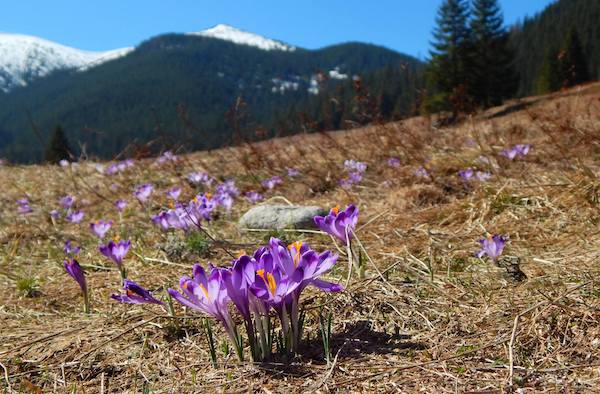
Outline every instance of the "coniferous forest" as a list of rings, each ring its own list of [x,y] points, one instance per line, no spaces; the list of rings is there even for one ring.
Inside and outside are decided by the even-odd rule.
[[[449,113],[451,118],[499,104],[509,98],[550,92],[599,78],[600,71],[600,2],[593,0],[561,0],[551,4],[542,12],[510,26],[505,25],[499,0],[444,0],[437,11],[430,55],[426,62],[381,47],[357,43],[342,44],[317,50],[298,49],[293,52],[266,51],[211,38],[171,34],[159,36],[142,43],[129,55],[82,72],[62,71],[6,94],[0,93],[0,156],[16,162],[38,162],[51,158],[57,129],[73,160],[80,155],[105,158],[156,154],[165,149],[210,149],[254,140],[298,133],[349,128],[373,122],[394,120],[418,114],[440,112]]]

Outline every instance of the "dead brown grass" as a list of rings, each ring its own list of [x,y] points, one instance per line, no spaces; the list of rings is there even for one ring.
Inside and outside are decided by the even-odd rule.
[[[1,167],[0,270],[0,385],[6,392],[154,392],[396,392],[600,392],[600,180],[600,83],[558,94],[506,104],[452,128],[435,129],[429,119],[417,118],[400,123],[324,134],[301,135],[244,146],[188,155],[178,164],[159,168],[148,162],[113,178],[96,173],[92,163],[83,163],[74,171],[45,166]],[[61,195],[76,194],[88,220],[103,218],[116,219],[111,203],[118,198],[130,198],[133,186],[151,180],[161,192],[182,181],[191,169],[204,169],[219,177],[234,177],[243,190],[257,189],[260,179],[283,172],[292,164],[304,173],[295,181],[288,180],[269,197],[282,196],[295,203],[329,206],[353,202],[361,207],[360,238],[384,279],[368,264],[366,280],[356,280],[340,295],[307,294],[309,310],[308,335],[302,354],[287,363],[241,364],[220,354],[218,368],[212,368],[197,314],[179,315],[180,331],[158,308],[125,306],[109,301],[109,295],[119,289],[119,273],[95,251],[96,242],[85,225],[52,224],[47,217]],[[131,277],[158,292],[189,272],[192,260],[169,260],[160,249],[167,239],[149,223],[149,214],[167,202],[156,193],[152,205],[143,210],[132,203],[119,229],[134,242],[134,252],[126,262]],[[473,258],[477,240],[488,232],[511,236],[505,253],[519,259],[527,280],[515,283],[504,268]],[[78,288],[62,270],[62,240],[72,238],[85,247],[80,262],[86,267],[92,293],[93,315],[83,316]],[[217,220],[210,230],[234,252],[263,243],[264,233],[240,233],[234,222],[249,205],[240,200],[231,215]],[[321,307],[335,312],[333,364],[324,363],[315,314]],[[370,163],[364,182],[348,193],[337,186],[343,162],[347,157]],[[468,186],[456,177],[457,171],[471,165],[494,173],[491,182]],[[525,159],[511,162],[499,155],[500,150],[514,143],[533,143],[534,149]],[[31,276],[39,281],[41,296],[28,299],[16,291],[17,279]],[[320,249],[332,247],[329,239],[321,235],[289,232],[289,237],[300,237]],[[15,213],[15,199],[27,196],[37,212],[23,218]],[[416,178],[412,171],[422,164],[432,173],[431,179]],[[215,246],[211,260],[225,265],[230,258]],[[401,157],[402,167],[393,170],[385,164],[389,156]],[[343,260],[331,275],[341,281],[346,276]],[[193,190],[185,185],[185,197],[192,197]]]

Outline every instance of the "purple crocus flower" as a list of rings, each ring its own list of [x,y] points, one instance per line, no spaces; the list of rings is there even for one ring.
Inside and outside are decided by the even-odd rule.
[[[467,168],[469,169],[462,170],[458,172],[458,175],[464,180],[469,181],[473,178],[474,174],[474,170],[471,168]]]
[[[390,157],[387,162],[388,166],[393,168],[397,168],[400,167],[401,162],[399,158],[395,157]]]
[[[330,283],[317,278],[333,267],[337,260],[338,256],[327,251],[319,255],[306,244],[300,241],[293,242],[286,247],[282,241],[276,238],[270,238],[268,250],[272,257],[274,264],[279,267],[289,276],[294,276],[294,271],[298,268],[302,268],[304,275],[300,290],[304,289],[307,285],[313,285],[323,290],[330,292],[339,291],[343,289],[341,285]]]
[[[366,171],[367,167],[366,163],[358,161],[352,160],[345,160],[344,165],[346,171],[351,172],[358,172],[362,173]]]
[[[259,193],[255,191],[250,191],[246,193],[245,192],[245,197],[252,203],[256,203],[262,200],[263,200],[263,196]]]
[[[348,178],[344,178],[339,181],[340,188],[341,187],[346,190],[351,189],[353,185],[353,181],[352,183]]]
[[[117,242],[112,241],[104,245],[100,245],[98,249],[100,252],[102,254],[113,261],[118,267],[120,272],[123,279],[125,279],[125,271],[123,265],[123,261],[127,254],[130,248],[131,244],[131,240],[125,241],[121,240]]]
[[[232,197],[236,197],[239,196],[240,192],[236,185],[235,186],[235,182],[233,179],[229,179],[221,183],[216,187],[215,194],[226,194]]]
[[[178,156],[177,156],[171,152],[173,151],[167,150],[157,159],[158,164],[163,164],[169,161],[174,162],[176,162],[178,160]]]
[[[422,166],[420,166],[414,171],[414,175],[418,177],[425,178],[429,177],[429,172]]]
[[[151,292],[141,286],[135,282],[126,278],[123,283],[124,294],[112,294],[111,297],[113,299],[123,303],[136,304],[151,304],[166,305],[161,301],[152,296]]]
[[[61,198],[60,197],[59,203],[62,208],[66,210],[71,208],[74,202],[75,202],[75,198],[72,196],[68,195]]]
[[[65,167],[69,166],[70,164],[71,163],[67,160],[63,159],[59,161],[59,165],[64,168]]]
[[[301,336],[299,320],[299,300],[302,292],[307,286],[312,285],[322,290],[330,292],[342,291],[343,286],[322,280],[318,277],[329,270],[337,261],[337,256],[328,251],[320,255],[310,249],[308,245],[299,241],[293,243],[287,246],[278,239],[272,238],[269,243],[269,247],[260,254],[255,265],[256,269],[255,277],[251,289],[252,293],[258,298],[275,309],[279,317],[285,337],[291,336],[292,351],[296,350]]]
[[[475,174],[476,179],[481,182],[485,182],[489,180],[491,177],[491,173],[487,172],[477,171]]]
[[[286,299],[302,282],[304,275],[302,268],[294,270],[292,276],[286,275],[281,268],[272,264],[266,264],[261,268],[256,271],[255,275],[254,284],[251,289],[254,295],[268,304],[272,306],[280,313],[283,303]]]
[[[114,164],[110,164],[104,171],[107,175],[113,175],[119,171],[118,165],[113,163]]]
[[[289,177],[295,177],[300,175],[300,171],[296,168],[290,167],[286,167],[287,175]]]
[[[278,176],[274,176],[270,178],[262,181],[261,184],[263,187],[270,190],[274,188],[278,185],[283,183],[282,177]]]
[[[168,190],[166,193],[167,198],[177,201],[182,191],[181,187],[177,187],[177,186]]]
[[[87,285],[84,272],[79,263],[74,258],[69,260],[65,260],[63,264],[65,269],[70,276],[78,283],[83,293],[87,293]]]
[[[192,172],[187,177],[190,182],[194,184],[198,184],[202,183],[206,186],[210,186],[213,180],[212,179],[208,173],[202,172]]]
[[[363,176],[361,172],[350,172],[348,178],[349,181],[354,184],[360,183],[362,180]]]
[[[84,309],[85,313],[89,313],[90,310],[89,305],[89,301],[87,285],[86,281],[85,274],[79,263],[74,258],[69,260],[65,260],[63,264],[65,269],[70,276],[77,282],[80,287],[84,297]]]
[[[58,209],[54,209],[50,211],[50,217],[56,220],[60,217],[60,211]]]
[[[517,156],[518,152],[513,148],[509,149],[506,149],[501,152],[501,154],[510,160],[512,160]]]
[[[18,213],[23,214],[27,214],[32,212],[33,210],[30,206],[27,198],[21,198],[23,199],[18,199],[16,202],[18,206],[18,210],[17,208]]]
[[[116,201],[114,205],[116,205],[115,206],[119,212],[123,212],[127,205],[127,202],[124,200],[120,199]]]
[[[492,261],[496,262],[502,253],[505,246],[506,240],[503,236],[499,235],[490,235],[486,238],[482,239],[478,241],[482,246],[481,250],[477,253],[477,257],[481,258],[486,255],[492,259]]]
[[[170,227],[168,219],[168,213],[164,211],[156,215],[152,216],[151,220],[154,224],[158,226],[164,230],[168,230]]]
[[[327,216],[324,217],[320,216],[315,216],[314,219],[315,224],[323,231],[337,238],[345,243],[350,242],[346,235],[346,230],[350,238],[351,238],[357,223],[359,211],[357,207],[351,204],[350,203],[345,210],[340,212],[339,206],[332,208]]]
[[[526,156],[531,148],[531,145],[529,144],[518,144],[514,146],[514,148],[520,156]]]
[[[228,294],[240,313],[246,321],[250,321],[250,310],[249,287],[254,281],[254,277],[256,269],[256,260],[250,256],[244,255],[234,261],[231,270],[223,271],[223,278]]]
[[[90,223],[90,228],[94,233],[97,236],[101,239],[103,238],[110,229],[113,223],[112,221],[98,220],[95,222]]]
[[[513,147],[509,149],[506,149],[501,152],[501,154],[511,160],[512,160],[519,156],[523,157],[526,156],[531,148],[531,144],[518,144]]]
[[[152,193],[154,188],[152,184],[148,183],[141,185],[137,187],[134,193],[134,195],[139,201],[143,203],[147,201]]]
[[[74,223],[80,223],[84,216],[84,212],[81,210],[77,210],[79,211],[72,212],[68,214],[65,218],[68,221]]]
[[[240,193],[233,180],[227,180],[216,187],[214,198],[215,203],[225,208],[226,212],[230,210],[233,204],[234,200]]]
[[[169,288],[168,293],[177,301],[182,305],[213,317],[219,321],[224,327],[235,347],[239,359],[242,359],[243,347],[239,340],[235,323],[231,317],[228,308],[228,304],[230,300],[225,283],[223,278],[225,270],[209,266],[210,272],[208,276],[200,264],[193,265],[193,278],[185,276],[181,278],[179,284],[183,294],[173,289]]]
[[[80,247],[76,246],[73,246],[70,240],[66,240],[64,244],[63,250],[66,255],[75,255],[79,253],[80,251]]]

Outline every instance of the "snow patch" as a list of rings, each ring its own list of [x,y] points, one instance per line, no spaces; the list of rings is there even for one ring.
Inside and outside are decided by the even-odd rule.
[[[337,67],[334,69],[329,71],[329,77],[332,79],[344,80],[348,78],[348,74],[346,74],[340,73],[339,67]]]
[[[186,33],[189,35],[194,35],[215,38],[232,42],[236,44],[253,46],[263,50],[270,50],[293,51],[297,48],[288,45],[279,41],[273,40],[253,33],[247,32],[225,24],[219,24],[211,28],[198,32]]]
[[[78,69],[83,70],[123,56],[133,50],[133,48],[124,48],[115,50],[99,52],[85,51],[62,45],[36,37],[18,34],[0,33],[0,89],[6,92],[17,86],[24,86],[33,79],[45,76],[56,70],[65,69]]]

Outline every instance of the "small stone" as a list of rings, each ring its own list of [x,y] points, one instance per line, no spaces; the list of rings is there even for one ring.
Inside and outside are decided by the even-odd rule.
[[[240,218],[239,223],[240,228],[245,229],[260,229],[277,230],[293,228],[298,229],[306,229],[315,228],[313,217],[319,215],[326,215],[327,213],[324,209],[317,206],[302,206],[280,205],[260,205],[254,207],[249,210]]]

